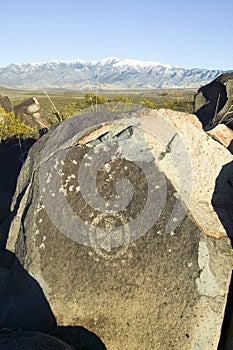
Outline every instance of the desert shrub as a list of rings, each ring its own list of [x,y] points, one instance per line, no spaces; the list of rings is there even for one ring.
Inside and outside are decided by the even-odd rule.
[[[65,104],[61,109],[59,114],[62,121],[63,120],[68,119],[70,117],[78,114],[81,110],[80,106],[76,102],[72,102],[68,104]]]
[[[0,108],[0,140],[2,140],[10,138],[15,136],[19,138],[21,137],[25,137],[26,138],[35,136],[37,132],[37,128],[36,127],[32,128],[33,127],[28,126],[23,122],[19,119],[21,118],[17,116],[12,112],[7,113],[3,108]]]
[[[95,94],[97,93],[90,92],[85,94],[85,107],[89,107],[98,104],[103,104],[108,102],[108,98],[105,96]]]
[[[133,99],[126,96],[124,96],[118,95],[120,96],[116,96],[113,98],[113,102],[119,102],[128,103],[132,103],[133,100],[131,100]]]
[[[153,109],[157,109],[158,107],[154,105],[154,103],[147,99],[145,99],[144,101],[143,99],[142,105],[144,105],[146,107]]]

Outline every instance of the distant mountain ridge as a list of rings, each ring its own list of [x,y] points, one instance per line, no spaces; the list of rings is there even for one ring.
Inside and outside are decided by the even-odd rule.
[[[190,69],[179,68],[157,62],[126,59],[122,59],[111,57],[96,61],[86,61],[82,60],[64,61],[51,61],[43,63],[34,63],[12,64],[0,68],[0,84],[9,88],[24,89],[76,89],[80,90],[97,89],[144,89],[167,88],[197,88],[208,83],[216,78],[225,71],[219,70],[211,70],[194,68]]]

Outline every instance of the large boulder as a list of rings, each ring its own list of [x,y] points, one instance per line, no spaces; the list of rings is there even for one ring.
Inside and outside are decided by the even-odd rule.
[[[201,87],[196,94],[194,98],[194,112],[202,123],[204,129],[207,130],[215,126],[220,123],[224,123],[233,130],[233,72],[229,72],[221,75],[210,83],[206,85]]]
[[[216,350],[220,338],[231,276],[233,258],[231,246],[224,227],[211,205],[216,179],[223,165],[231,159],[230,153],[206,134],[192,115],[164,110],[155,111],[142,110],[128,113],[99,113],[70,118],[44,136],[32,147],[20,175],[12,207],[15,217],[11,225],[7,247],[14,252],[29,274],[39,282],[50,304],[59,325],[83,326],[99,335],[109,349],[143,349]]]

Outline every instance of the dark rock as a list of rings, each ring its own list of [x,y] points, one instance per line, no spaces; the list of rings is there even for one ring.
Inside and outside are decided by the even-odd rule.
[[[32,147],[19,177],[11,212],[16,208],[16,215],[11,225],[7,247],[15,252],[22,265],[40,284],[53,311],[59,325],[82,326],[99,335],[109,349],[179,349],[216,350],[219,340],[232,268],[233,258],[229,240],[226,236],[219,239],[207,236],[197,224],[189,210],[172,231],[167,231],[167,223],[177,221],[180,216],[172,217],[173,208],[178,203],[181,210],[186,207],[181,199],[177,199],[177,192],[155,162],[142,129],[138,124],[141,113],[122,113],[107,129],[97,132],[103,116],[106,124],[110,115],[100,113],[73,118],[61,124],[45,135]],[[171,140],[165,146],[165,153],[174,152]],[[96,117],[96,127],[88,126]],[[97,145],[93,141],[93,131],[98,139]],[[161,112],[151,112],[154,118]],[[77,133],[77,124],[82,130]],[[112,152],[109,159],[109,148]]]
[[[231,240],[233,247],[233,162],[224,165],[221,170],[216,180],[216,183],[212,199],[213,206],[225,228],[227,233]]]
[[[14,194],[15,189],[18,175],[23,164],[27,156],[29,149],[36,140],[30,139],[23,140],[22,139],[20,143],[19,140],[13,139],[14,140],[9,140],[0,143],[0,205],[0,224],[3,222],[9,213],[10,209],[11,200]]]
[[[228,150],[233,154],[233,139],[228,146]]]
[[[40,111],[40,105],[36,97],[33,97],[27,100],[26,100],[15,106],[14,107],[14,111],[15,115],[20,117],[21,121],[24,121],[25,124],[31,127],[35,127],[35,126],[39,129],[49,128],[50,124],[47,119],[41,116]]]
[[[2,108],[8,113],[13,111],[13,106],[11,100],[10,101],[9,97],[5,96],[1,96],[0,94],[0,108]]]
[[[9,328],[27,330],[47,331],[47,330],[56,326],[56,320],[46,299],[43,292],[38,283],[38,282],[27,273],[18,260],[11,252],[6,251],[0,254],[0,328]]]
[[[220,123],[226,124],[229,128],[233,129],[233,72],[229,72],[221,75],[210,83],[200,88],[194,98],[194,112],[202,123],[205,130],[207,130],[215,126]]]

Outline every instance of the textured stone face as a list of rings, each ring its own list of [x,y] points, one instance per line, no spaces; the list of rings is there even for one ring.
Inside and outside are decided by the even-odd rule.
[[[233,73],[225,73],[220,76],[216,79],[210,83],[200,88],[195,96],[194,101],[194,112],[202,123],[203,124],[203,128],[207,130],[216,125],[220,123],[224,123],[233,130],[233,120],[232,122],[233,114]]]
[[[8,112],[12,112],[13,110],[13,106],[11,100],[6,96],[1,96],[0,94],[0,108],[3,108],[8,114]]]
[[[216,127],[206,132],[211,136],[211,137],[220,143],[231,151],[230,146],[233,139],[233,130],[232,130],[225,125],[223,124],[218,124]]]
[[[232,156],[229,151],[219,143],[214,140],[202,130],[200,123],[195,116],[178,112],[173,112],[164,109],[158,112],[163,117],[165,121],[169,122],[173,129],[170,136],[170,140],[169,149],[161,144],[152,134],[146,133],[146,138],[159,167],[163,170],[178,192],[180,193],[182,189],[180,185],[180,176],[174,163],[174,153],[177,148],[177,134],[182,139],[183,145],[187,152],[187,157],[189,160],[192,172],[188,173],[185,165],[182,171],[185,175],[186,181],[190,184],[191,192],[190,198],[186,202],[193,218],[199,227],[208,235],[215,237],[220,237],[226,235],[226,231],[218,217],[212,206],[212,199],[216,181],[223,166],[232,161]],[[151,123],[155,116],[156,112],[151,114]]]
[[[14,111],[15,115],[20,117],[21,121],[24,121],[25,124],[35,128],[35,126],[40,129],[51,127],[49,121],[45,118],[41,116],[40,111],[40,105],[36,97],[32,97],[34,98],[28,98],[30,99],[24,101],[19,104],[14,106]]]
[[[233,262],[231,247],[223,227],[218,223],[226,236],[218,239],[206,235],[204,222],[197,224],[195,206],[203,214],[206,205],[196,198],[184,217],[171,231],[166,228],[170,219],[175,223],[179,219],[172,215],[175,205],[180,201],[180,208],[185,207],[183,198],[179,198],[179,187],[171,169],[171,160],[167,159],[177,141],[179,133],[188,156],[195,156],[200,152],[199,163],[193,163],[195,170],[202,169],[201,160],[205,155],[207,165],[212,155],[206,151],[202,154],[201,143],[211,151],[217,143],[189,121],[189,115],[168,111],[140,112],[133,114],[122,114],[119,122],[109,123],[107,128],[91,130],[61,140],[58,135],[68,129],[67,122],[59,126],[48,153],[44,152],[52,134],[47,134],[34,145],[20,175],[12,209],[17,205],[17,215],[11,226],[7,247],[14,251],[26,270],[40,283],[59,325],[83,326],[100,336],[108,349],[114,350],[125,349],[139,350],[157,349],[166,350],[174,349],[215,350],[218,346]],[[162,144],[148,136],[148,130],[144,133],[143,124],[153,133],[153,126],[159,123],[158,115],[166,120],[172,119],[172,128],[166,137],[167,143]],[[151,195],[154,199],[147,214],[140,217]],[[150,226],[141,236],[136,226],[131,226],[136,221],[140,229]],[[206,176],[200,177],[197,171],[192,181],[205,181]],[[212,218],[216,215],[209,204],[207,215]],[[154,164],[153,173],[148,172],[148,164]],[[109,160],[105,154],[109,149],[113,152]],[[135,115],[142,121],[140,126],[135,121]],[[81,168],[87,169],[82,179]],[[127,199],[119,200],[122,195]],[[83,122],[77,118],[78,123]]]

